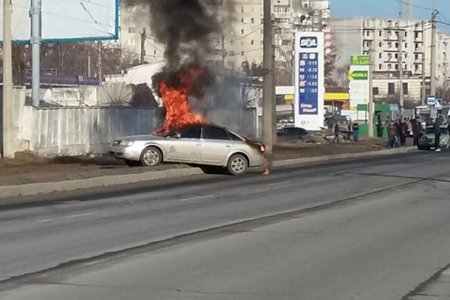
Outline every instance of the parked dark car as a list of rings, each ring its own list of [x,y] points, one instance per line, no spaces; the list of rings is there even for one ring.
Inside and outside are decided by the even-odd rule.
[[[283,141],[300,141],[298,140],[305,142],[313,142],[314,140],[311,133],[306,130],[306,129],[298,127],[285,127],[277,132],[277,136],[279,140]]]

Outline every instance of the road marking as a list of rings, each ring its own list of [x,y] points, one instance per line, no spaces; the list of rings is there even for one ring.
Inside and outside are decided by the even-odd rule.
[[[43,223],[50,222],[55,220],[57,219],[51,218],[49,219],[44,219],[35,221],[39,223]]]
[[[187,198],[183,198],[178,201],[183,201],[198,200],[211,198],[215,198],[216,196],[212,194],[211,195],[195,196]]]
[[[91,212],[86,213],[76,214],[64,216],[57,218],[51,218],[38,220],[35,222],[41,223],[45,223],[59,220],[66,219],[82,217],[86,216],[95,215],[95,213]]]
[[[70,215],[62,217],[63,218],[74,218],[93,215],[96,213],[90,212],[89,213],[85,213],[79,214]]]

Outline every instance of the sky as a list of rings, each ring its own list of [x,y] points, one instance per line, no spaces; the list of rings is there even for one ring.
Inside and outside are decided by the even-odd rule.
[[[406,0],[330,0],[331,4],[332,17],[375,17],[398,18],[403,5],[400,3]],[[436,20],[450,23],[450,0],[412,0],[413,4],[413,18],[421,20],[430,20],[434,1],[436,3],[436,7],[440,14]],[[448,25],[438,24],[440,31],[450,32],[450,26]]]

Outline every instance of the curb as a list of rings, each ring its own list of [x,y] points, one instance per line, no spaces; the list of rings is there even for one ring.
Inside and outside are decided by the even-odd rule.
[[[0,186],[0,199],[5,198],[25,196],[33,196],[41,194],[47,194],[57,192],[73,191],[98,187],[103,187],[128,184],[165,179],[205,174],[198,168],[184,168],[182,169],[172,169],[160,171],[152,171],[136,174],[114,175],[56,182],[35,183],[18,185]],[[283,167],[323,162],[333,161],[342,159],[374,157],[411,152],[416,147],[405,147],[405,148],[374,151],[358,153],[351,153],[323,156],[274,161],[274,167]]]
[[[136,183],[148,181],[188,176],[203,174],[203,172],[198,168],[185,168],[181,169],[172,169],[160,171],[152,171],[138,174],[116,175],[96,177],[85,179],[81,179],[56,182],[37,183],[18,185],[4,186],[0,186],[0,199],[3,198],[25,196],[32,196],[40,194],[47,194],[55,192],[73,191],[78,190],[99,187]]]

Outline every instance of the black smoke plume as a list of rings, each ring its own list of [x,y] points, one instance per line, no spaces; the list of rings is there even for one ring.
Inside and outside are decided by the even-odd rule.
[[[192,0],[150,0],[151,23],[150,23],[153,34],[159,42],[165,45],[165,57],[167,61],[167,69],[171,71],[177,70],[180,66],[190,64],[200,64],[209,50],[209,46],[212,34],[220,32],[220,27],[216,16],[215,7],[207,4],[208,1]]]

